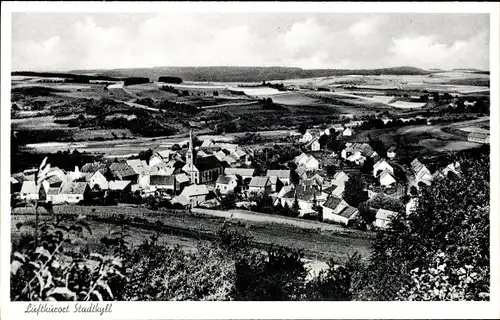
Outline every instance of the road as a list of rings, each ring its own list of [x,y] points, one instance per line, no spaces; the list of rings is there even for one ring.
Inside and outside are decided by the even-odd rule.
[[[327,231],[333,231],[337,233],[353,234],[355,231],[337,225],[320,222],[301,219],[265,214],[243,210],[231,210],[227,211],[196,208],[192,208],[193,213],[209,215],[229,219],[242,220],[263,223],[274,223],[291,225],[303,229]]]
[[[226,107],[232,107],[241,106],[254,105],[260,102],[258,101],[252,101],[252,102],[234,103],[230,103],[214,105],[206,106],[200,108],[203,109],[214,109]]]

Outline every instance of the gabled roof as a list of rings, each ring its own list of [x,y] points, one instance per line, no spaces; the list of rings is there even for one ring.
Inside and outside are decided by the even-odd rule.
[[[63,183],[60,190],[60,194],[68,194],[83,195],[89,183],[85,182],[65,182],[67,183]]]
[[[201,147],[210,147],[214,145],[214,143],[215,145],[214,140],[210,139],[206,140],[202,140],[204,141],[202,142]]]
[[[110,165],[110,169],[113,174],[119,178],[132,176],[136,176],[137,174],[132,167],[130,167],[127,163],[123,162],[115,162]]]
[[[219,184],[228,184],[237,179],[235,175],[220,175],[217,180],[216,183]]]
[[[335,173],[334,178],[335,180],[340,181],[347,181],[349,178],[349,176],[345,173],[342,171],[338,171],[340,172]]]
[[[358,209],[354,207],[350,206],[347,206],[340,212],[336,214],[345,218],[350,219],[358,212]]]
[[[333,210],[336,209],[339,204],[343,201],[342,198],[331,196],[327,198],[327,199],[323,205],[323,206]]]
[[[59,176],[55,175],[53,175],[46,179],[46,180],[50,185],[58,183],[62,183],[63,181]]]
[[[258,176],[260,177],[252,177],[252,178],[249,184],[249,187],[265,187],[270,184],[269,179],[268,177],[262,177]]]
[[[147,174],[151,172],[151,168],[149,166],[146,162],[146,161],[138,159],[133,159],[131,160],[127,160],[126,163],[138,174]]]
[[[184,188],[181,194],[182,195],[189,198],[189,197],[198,196],[208,195],[209,193],[209,191],[206,185],[189,185]]]
[[[150,185],[153,186],[174,186],[175,182],[175,177],[171,175],[151,175],[150,178]]]
[[[253,176],[255,171],[255,169],[247,168],[225,168],[224,173],[227,175],[232,175],[249,176]]]
[[[17,173],[11,175],[13,176],[10,176],[19,182],[22,182],[27,181],[25,174],[21,172],[22,173]]]
[[[107,167],[106,164],[105,164],[101,162],[93,162],[91,163],[86,163],[85,166],[84,164],[80,170],[82,172],[87,172],[85,173],[91,172],[93,173],[99,171],[102,173],[106,171]]]
[[[133,182],[132,181],[124,180],[117,180],[115,181],[109,181],[109,189],[112,190],[123,190],[129,185]]]
[[[300,185],[299,186],[283,195],[283,198],[293,198],[297,197],[298,200],[307,201],[305,202],[312,201],[316,195],[317,198],[318,197],[320,196],[320,193],[315,187]]]
[[[423,168],[427,168],[417,159],[419,158],[415,158],[411,163],[412,171],[413,169],[414,173],[419,173]]]
[[[379,179],[380,180],[381,180],[389,176],[390,177],[394,180],[396,180],[392,173],[388,170],[387,169],[385,170],[380,174]]]
[[[395,152],[396,150],[397,149],[393,146],[392,146],[386,151],[389,152]]]
[[[287,170],[267,170],[266,176],[269,177],[274,177],[283,178],[285,179],[290,178],[291,172],[289,169]]]

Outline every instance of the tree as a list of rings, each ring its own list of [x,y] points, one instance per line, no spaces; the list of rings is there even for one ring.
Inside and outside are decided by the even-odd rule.
[[[345,182],[345,188],[343,194],[343,199],[350,205],[354,207],[358,207],[362,203],[368,201],[368,192],[364,190],[364,186],[360,176],[358,175],[353,175]]]
[[[453,299],[456,292],[468,300],[482,300],[489,292],[490,257],[489,252],[490,209],[489,202],[490,192],[489,181],[490,165],[488,153],[475,151],[462,155],[459,160],[462,172],[461,176],[455,179],[438,178],[433,181],[432,185],[422,190],[414,214],[408,216],[399,215],[394,218],[388,230],[378,234],[366,277],[367,281],[363,294],[367,299],[380,300],[392,300],[398,298],[418,300],[434,299],[447,300]],[[472,282],[468,282],[456,272],[462,268],[474,270],[475,276]],[[444,291],[435,285],[435,275],[448,282],[443,281]],[[413,276],[417,276],[419,282],[417,287]],[[442,268],[440,272],[434,271],[437,267]],[[454,293],[448,295],[447,290]]]
[[[308,127],[305,123],[301,123],[298,128],[298,132],[302,134],[302,135],[305,134],[308,128]]]
[[[372,157],[368,157],[364,162],[361,168],[361,172],[367,174],[368,174],[372,173],[374,164],[374,161]]]
[[[368,225],[370,225],[375,221],[376,217],[376,211],[370,208],[370,206],[365,202],[366,203],[361,203],[358,207],[359,213],[364,222]]]
[[[413,184],[410,188],[410,195],[414,196],[418,196],[418,191],[417,189]]]
[[[320,145],[320,147],[322,147],[326,146],[330,139],[330,137],[328,135],[324,134],[323,135],[322,134],[318,140],[318,141]]]

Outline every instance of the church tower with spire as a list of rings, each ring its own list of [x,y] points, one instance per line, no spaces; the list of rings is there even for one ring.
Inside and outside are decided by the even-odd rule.
[[[195,175],[194,177],[195,172],[196,158],[196,153],[194,149],[194,145],[193,132],[192,128],[190,128],[189,145],[188,150],[186,153],[186,165],[189,171],[190,171],[190,175],[191,181],[195,181]]]

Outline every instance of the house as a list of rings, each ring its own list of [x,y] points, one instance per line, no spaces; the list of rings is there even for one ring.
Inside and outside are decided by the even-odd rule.
[[[381,186],[388,187],[392,186],[396,184],[396,180],[392,173],[389,169],[385,169],[379,176],[379,181]]]
[[[205,140],[204,139],[201,145],[202,148],[213,147],[216,145],[214,141],[215,140],[209,139]]]
[[[110,170],[114,178],[120,180],[129,180],[136,184],[137,181],[139,176],[132,167],[130,167],[127,163],[123,162],[115,162],[110,165]]]
[[[362,152],[356,151],[348,157],[347,158],[346,160],[350,162],[357,163],[355,164],[361,165],[365,162],[366,158],[360,153]]]
[[[46,197],[46,201],[49,202],[51,202],[53,204],[57,204],[64,203],[64,199],[62,195],[58,192],[60,192],[60,187],[50,187],[47,191]]]
[[[319,162],[314,156],[303,153],[301,155],[297,156],[294,160],[298,167],[304,167],[307,171],[314,170],[318,170],[319,168]]]
[[[260,177],[252,177],[248,187],[249,187],[248,191],[251,193],[270,193],[272,188],[271,183],[268,177],[262,177],[258,176]]]
[[[111,192],[122,193],[129,193],[133,190],[131,190],[132,183],[131,181],[121,180],[112,180],[114,181],[109,181],[108,186],[108,190]]]
[[[390,122],[392,122],[392,119],[385,117],[381,119],[384,125],[385,125]]]
[[[131,160],[127,160],[126,163],[140,176],[142,176],[147,175],[151,173],[151,169],[148,163],[144,160],[137,159],[133,159]]]
[[[266,175],[268,178],[274,177],[278,178],[284,185],[289,185],[291,182],[291,170],[267,170]]]
[[[81,178],[80,178],[75,181],[84,181],[88,183],[91,190],[96,189],[103,190],[108,189],[108,181],[100,171],[94,171],[96,172],[91,173],[93,172],[82,173]]]
[[[220,191],[221,194],[225,194],[229,192],[233,192],[238,185],[238,178],[234,175],[220,175],[217,180],[216,183],[216,189]]]
[[[104,163],[98,161],[94,161],[94,162],[87,163],[84,165],[82,167],[80,171],[84,173],[94,173],[98,171],[102,173],[103,175],[108,170],[108,166]]]
[[[70,203],[77,203],[85,199],[86,195],[90,192],[90,188],[88,182],[82,182],[75,181],[71,182],[64,182],[59,191],[60,198],[63,202]]]
[[[177,174],[175,175],[176,185],[176,192],[181,192],[185,187],[189,185],[189,178],[186,174],[182,173],[181,174]]]
[[[398,213],[393,211],[382,209],[378,209],[376,212],[376,218],[373,224],[377,227],[385,229],[387,228],[390,222],[397,214]]]
[[[225,168],[224,170],[224,174],[227,175],[233,175],[240,176],[243,180],[247,179],[251,179],[254,175],[255,169],[249,168]]]
[[[319,144],[318,138],[314,138],[308,142],[305,146],[306,149],[310,149],[312,151],[319,151],[321,149],[320,142]]]
[[[304,142],[308,142],[316,138],[319,138],[324,132],[318,129],[307,129],[303,136],[302,137],[301,141]]]
[[[348,204],[342,199],[334,196],[330,196],[322,205],[323,211],[323,221],[329,221],[339,223],[347,225],[359,214],[358,209],[353,207]]]
[[[228,151],[229,154],[234,152],[239,149],[240,149],[238,145],[239,144],[221,143],[217,143],[216,146],[222,148],[220,149]]]
[[[451,172],[455,173],[456,175],[460,175],[460,163],[458,162],[453,162],[455,163],[451,163],[447,166],[440,172],[439,176],[443,177],[447,177],[448,173]]]
[[[292,208],[296,200],[298,202],[300,215],[315,212],[314,206],[319,206],[326,201],[326,195],[317,188],[313,186],[300,185],[295,188],[290,190],[286,193],[276,199],[275,204],[279,203],[283,206],[287,206],[290,208]]]
[[[384,159],[380,159],[377,163],[374,164],[373,169],[373,176],[376,177],[382,172],[386,170],[390,171],[390,173],[394,174],[394,170],[392,166]]]
[[[489,133],[475,132],[471,132],[468,136],[468,141],[485,144],[489,144],[490,142],[490,137]]]
[[[296,173],[300,180],[307,179],[307,175],[308,169],[306,167],[302,166],[298,166],[294,173]]]
[[[415,158],[411,163],[411,167],[413,172],[415,176],[415,182],[418,188],[418,182],[422,182],[428,185],[430,185],[430,184],[432,180],[432,176],[430,172],[425,165],[422,164],[418,159],[419,158]]]
[[[236,165],[238,161],[233,157],[232,158],[232,154],[231,154],[229,155],[228,155],[222,159],[222,162],[228,163],[226,164],[230,166]]]
[[[190,185],[184,188],[179,197],[182,199],[182,197],[185,198],[192,207],[198,206],[200,203],[204,202],[209,194],[209,191],[206,185],[202,184],[198,184],[196,185]]]
[[[42,193],[45,191],[41,191],[45,188],[41,188],[41,184],[37,185],[36,185],[35,181],[24,181],[22,184],[19,196],[20,199],[27,200],[38,200],[43,198]]]
[[[342,171],[338,171],[340,172],[335,173],[334,177],[334,181],[345,184],[345,183],[349,178],[349,176],[345,173]]]
[[[396,156],[396,148],[393,146],[391,147],[387,150],[387,157],[391,159],[395,158]]]
[[[166,192],[170,191],[174,195],[176,191],[176,180],[174,175],[151,175],[150,178],[149,192]]]
[[[197,158],[196,153],[193,147],[193,141],[192,128],[190,131],[190,139],[189,148],[186,154],[186,163],[181,170],[186,173],[190,178],[191,183],[198,184],[203,184],[209,182],[215,182],[219,176],[223,173],[224,168],[221,161],[215,156],[210,156],[201,158]]]
[[[229,154],[230,153],[226,151],[226,152],[222,150],[220,150],[218,151],[213,154],[219,161],[223,161],[223,159],[227,157]]]
[[[341,157],[345,159],[349,159],[347,158],[357,152],[362,156],[366,158],[370,157],[375,159],[378,155],[368,143],[347,143],[345,148],[341,151]]]
[[[353,129],[349,128],[346,128],[342,133],[343,136],[352,136],[354,132]]]
[[[238,163],[245,164],[249,163],[249,156],[245,151],[241,149],[237,149],[237,150],[231,153],[231,157],[233,157]]]

